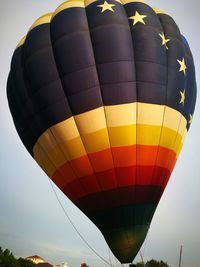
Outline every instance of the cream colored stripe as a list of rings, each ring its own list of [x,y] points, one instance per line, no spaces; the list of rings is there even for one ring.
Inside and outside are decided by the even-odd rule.
[[[73,139],[79,137],[79,132],[76,125],[74,118],[75,117],[70,117],[70,118],[61,122],[57,124],[56,124],[50,128],[53,134],[58,142],[62,143]]]
[[[177,139],[176,137],[175,143],[174,145],[177,152],[177,155],[179,155],[181,151],[182,147],[186,137],[187,132],[187,128],[186,128],[184,123],[183,120],[184,117],[181,117],[181,120],[179,126],[179,132],[181,133],[182,137],[182,139],[180,143],[177,136]]]
[[[23,45],[26,39],[26,36],[24,36],[20,41],[16,47],[16,49],[22,45]]]
[[[71,1],[67,1],[63,3],[57,8],[53,14],[52,18],[57,14],[62,11],[69,8],[78,7],[83,8],[85,7],[84,2],[84,0],[69,0]]]
[[[167,14],[162,10],[161,10],[158,8],[153,8],[153,10],[154,10],[156,14]]]
[[[109,106],[105,106],[106,118],[107,123],[108,127],[113,127],[127,125],[136,124],[136,107],[137,107],[136,103],[128,103],[130,104],[125,104]]]
[[[107,106],[95,109],[75,116],[75,120],[78,126],[80,134],[84,134],[94,132],[107,127],[114,127],[131,125],[136,124],[136,103],[129,103],[131,104],[126,104]],[[180,115],[182,118],[180,130],[186,127],[187,123],[186,119],[179,112],[174,109],[160,105],[141,103],[137,103],[137,124],[163,126],[177,131],[180,120]],[[106,115],[106,122],[104,115],[104,108]],[[163,118],[163,113],[164,115],[164,121]]]
[[[106,116],[107,122],[105,120],[103,107],[72,117],[51,127],[51,128],[41,135],[38,141],[43,140],[41,141],[51,149],[51,142],[47,140],[51,140],[51,132],[55,138],[57,143],[65,144],[71,140],[80,140],[80,135],[82,136],[90,134],[94,134],[102,130],[107,130],[106,127],[108,127],[109,135],[113,128],[117,128],[121,132],[125,131],[130,127],[136,126],[136,114],[135,110],[136,106],[132,102],[132,104],[117,105],[113,106],[109,106],[105,107]],[[138,110],[137,127],[141,127],[138,125],[144,125],[144,127],[153,126],[157,126],[159,130],[162,127],[176,131],[182,136],[186,128],[186,119],[177,111],[173,109],[166,107],[165,112],[164,120],[162,121],[164,106],[158,105],[146,104],[138,103]],[[80,150],[84,152],[84,148]],[[179,123],[181,124],[178,130]],[[180,123],[180,116],[182,118]],[[135,134],[135,132],[131,132],[133,133],[131,135]],[[77,141],[76,143],[82,143]]]
[[[34,28],[42,24],[49,23],[50,23],[52,15],[54,14],[52,13],[48,13],[38,18],[32,25],[29,30],[30,31]]]
[[[167,107],[158,105],[138,103],[138,116],[136,125],[136,103],[117,105],[98,108],[70,118],[53,126],[41,135],[38,140],[33,149],[34,157],[41,166],[43,158],[51,174],[55,168],[59,167],[67,161],[79,158],[89,153],[93,153],[104,150],[110,147],[117,147],[128,146],[136,144],[147,145],[159,145],[175,151],[178,155],[182,146],[183,140],[186,133],[186,119],[177,111]],[[105,110],[107,122],[105,120],[104,108]],[[165,109],[164,121],[162,118]],[[137,128],[137,141],[136,138],[136,126]],[[52,161],[55,167],[52,167]],[[41,146],[42,152],[39,151]]]
[[[105,118],[104,107],[99,107],[101,108],[94,109],[90,111],[74,116],[75,121],[81,135],[84,134],[95,132],[101,129],[103,129],[107,127]]]
[[[98,0],[85,0],[85,7],[86,7],[95,2],[98,2]]]
[[[55,173],[56,169],[56,168],[52,162],[50,161],[48,156],[43,150],[39,144],[39,142],[36,147],[35,145],[34,152],[34,158],[41,167],[49,177],[53,177],[51,176]]]
[[[163,122],[163,126],[167,127],[176,131],[182,135],[182,131],[183,127],[185,130],[187,123],[187,121],[183,115],[178,111],[169,107],[166,107],[165,110],[164,118]],[[181,119],[181,124],[179,128],[178,130],[178,126],[180,122],[180,117]]]
[[[117,2],[124,4],[124,5],[130,3],[134,2],[138,2],[147,3],[145,1],[141,0],[114,0]],[[85,7],[86,7],[95,2],[98,2],[98,0],[85,0]]]
[[[36,144],[33,149],[34,157],[36,153],[38,156],[37,150],[39,145],[43,149],[44,153],[48,154],[49,159],[53,162],[56,167],[60,166],[68,160],[86,155],[86,152],[78,131],[73,117],[69,119],[54,126],[50,128],[40,136]]]
[[[147,3],[145,1],[141,0],[121,0],[121,1],[124,5],[130,3],[136,2]]]
[[[181,151],[181,150],[186,138],[187,134],[187,129],[184,130],[186,131],[184,131],[181,143],[178,145],[177,150],[177,159],[179,155]]]

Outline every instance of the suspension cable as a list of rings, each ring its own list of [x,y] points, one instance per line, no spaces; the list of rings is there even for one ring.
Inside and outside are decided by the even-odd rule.
[[[99,254],[87,241],[79,231],[71,219],[69,215],[62,204],[54,187],[50,178],[49,179],[49,180],[51,187],[58,202],[66,217],[74,229],[81,239],[96,256],[100,258],[103,262],[112,267],[113,267],[115,266],[110,263]]]

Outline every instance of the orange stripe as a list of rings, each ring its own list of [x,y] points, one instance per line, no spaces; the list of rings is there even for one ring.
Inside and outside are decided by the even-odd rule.
[[[176,162],[176,156],[175,152],[169,149],[157,146],[153,146],[133,145],[134,146],[122,147],[117,147],[90,154],[71,161],[67,162],[57,169],[52,177],[52,179],[57,186],[63,191],[65,189],[69,191],[69,198],[74,197],[74,192],[71,197],[69,188],[72,186],[76,196],[81,196],[96,192],[107,190],[119,186],[130,185],[134,183],[138,183],[142,184],[147,182],[152,176],[152,180],[149,180],[149,183],[156,183],[158,182],[153,180],[161,174],[162,187],[165,187]],[[75,189],[73,186],[78,183],[82,189]],[[162,171],[160,172],[159,168],[163,168],[165,179],[162,179]],[[146,167],[150,166],[148,176],[146,170],[142,166]],[[135,181],[136,175],[136,167],[137,169],[137,181]],[[113,158],[114,160],[114,167],[113,164]],[[159,170],[159,175],[157,173]]]
[[[162,147],[157,146],[153,146],[133,145],[134,146],[122,147],[116,147],[111,149],[107,149],[99,152],[89,154],[65,163],[65,164],[58,168],[53,176],[53,177],[58,176],[60,171],[64,175],[68,176],[72,176],[72,178],[65,178],[72,180],[76,178],[71,174],[71,170],[68,165],[70,165],[73,170],[77,178],[83,177],[114,168],[114,167],[121,167],[138,165],[143,166],[151,166],[156,165],[167,169],[171,172],[176,161],[176,156],[175,152],[169,149]],[[114,160],[114,165],[112,164]]]

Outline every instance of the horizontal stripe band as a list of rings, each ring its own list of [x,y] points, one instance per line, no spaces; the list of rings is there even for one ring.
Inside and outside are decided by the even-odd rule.
[[[45,170],[49,177],[52,177],[56,171],[61,170],[66,168],[69,169],[69,174],[71,174],[66,176],[72,176],[72,169],[73,169],[76,177],[81,177],[92,174],[95,172],[99,172],[114,168],[115,167],[123,167],[136,165],[147,166],[157,165],[158,166],[169,169],[171,171],[176,161],[176,154],[171,150],[163,147],[153,146],[135,145],[130,146],[110,148],[102,151],[93,153],[74,159],[70,160],[64,157],[64,152],[62,152],[65,148],[60,149],[60,153],[50,154],[46,153],[39,147],[37,147],[37,158],[35,158],[40,166]],[[64,173],[68,173],[66,169]],[[61,158],[60,154],[61,155],[65,158]]]
[[[153,10],[154,10],[156,14],[166,14],[164,11],[158,8],[153,8]]]
[[[52,18],[62,11],[66,9],[77,7],[83,8],[85,7],[84,0],[71,0],[67,1],[63,3],[57,8],[53,14]]]
[[[122,125],[124,120],[126,124],[134,120],[134,114],[135,103],[105,107],[107,122],[105,122],[103,107],[75,116],[68,119],[51,127],[44,133],[40,137],[35,145],[33,150],[35,160],[41,165],[43,162],[49,175],[52,176],[56,169],[61,166],[67,161],[74,160],[93,153],[101,152],[110,148],[125,147],[123,146],[130,147],[134,145],[157,146],[164,147],[176,152],[176,158],[180,152],[185,136],[187,132],[186,127],[186,119],[178,112],[170,108],[166,107],[164,112],[164,106],[149,104],[138,103],[137,109],[141,111],[138,115],[137,122],[149,123],[149,125],[132,124],[126,125]],[[159,122],[162,123],[162,116],[157,114],[162,114],[165,112],[163,123],[159,125]],[[108,125],[108,128],[100,128],[105,126]],[[149,121],[147,114],[150,114]],[[165,127],[165,125],[172,128]],[[56,166],[51,166],[52,164]]]
[[[164,189],[169,179],[171,173],[168,169],[162,168],[158,166],[129,166],[131,167],[116,168],[90,175],[77,179],[76,178],[72,181],[67,177],[67,173],[64,169],[59,171],[55,173],[52,179],[57,186],[63,191],[67,188],[70,190],[70,196],[74,199],[78,199],[82,197],[103,191],[112,190],[118,188],[126,187],[131,186],[144,186],[148,185],[155,186],[159,186]]]
[[[134,145],[149,146],[160,146],[175,152],[176,156],[180,149],[180,145],[182,145],[182,140],[181,136],[174,131],[164,127],[140,125],[135,126],[119,127],[115,127],[108,129],[104,129],[97,132],[85,135],[76,138],[72,140],[60,143],[51,132],[48,132],[40,138],[38,143],[34,146],[34,159],[38,162],[48,162],[49,160],[53,162],[56,168],[61,166],[67,161],[72,160],[94,153],[109,149],[111,144],[111,148],[134,146]],[[136,133],[136,128],[137,130],[137,136]]]
[[[135,225],[141,225],[145,224],[145,225],[151,221],[153,215],[156,208],[156,204],[134,204],[136,205],[118,206],[119,207],[105,208],[105,210],[104,210],[89,212],[88,211],[87,215],[95,224],[98,228],[104,232],[113,228],[117,228],[119,229],[125,227],[130,226],[134,228]]]
[[[125,4],[137,2],[142,3],[147,3],[143,0],[114,0],[117,2],[125,5]],[[98,2],[98,0],[85,0],[85,5],[86,7],[95,2]]]
[[[29,30],[30,31],[34,28],[45,23],[50,23],[51,21],[57,14],[66,9],[77,7],[82,8],[84,8],[95,2],[98,2],[98,0],[70,0],[61,4],[53,13],[49,13],[45,14],[37,19],[32,25]],[[143,0],[114,0],[117,2],[124,5],[131,3],[137,2],[140,3],[147,3]],[[157,8],[153,8],[154,12],[158,14],[164,14],[166,13]],[[22,38],[23,40],[24,41],[20,41],[16,47],[16,49],[23,44],[26,38],[26,36]]]
[[[38,26],[46,23],[50,23],[53,13],[48,13],[46,14],[45,14],[37,19],[32,25],[29,30],[30,31],[34,28]]]
[[[17,45],[16,48],[16,49],[24,44],[25,40],[26,40],[26,36],[24,36]]]
[[[107,208],[137,204],[156,204],[158,203],[163,192],[163,188],[156,186],[152,186],[134,186],[118,188],[113,190],[106,191],[97,193],[83,197],[77,201],[74,201],[79,208],[86,213],[99,210],[103,210]],[[70,194],[71,188],[66,188],[64,192],[68,197]]]

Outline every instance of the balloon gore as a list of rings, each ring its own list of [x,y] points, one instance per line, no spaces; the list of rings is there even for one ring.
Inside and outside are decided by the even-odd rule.
[[[196,101],[196,87],[194,65],[190,49],[174,21],[170,16],[150,7],[142,1],[84,0],[63,2],[54,13],[45,14],[36,21],[14,51],[7,86],[7,93],[9,105],[18,134],[28,151],[50,178],[75,205],[85,213],[100,230],[113,253],[121,263],[131,263],[136,256],[147,234],[155,210],[169,179],[191,123]]]

